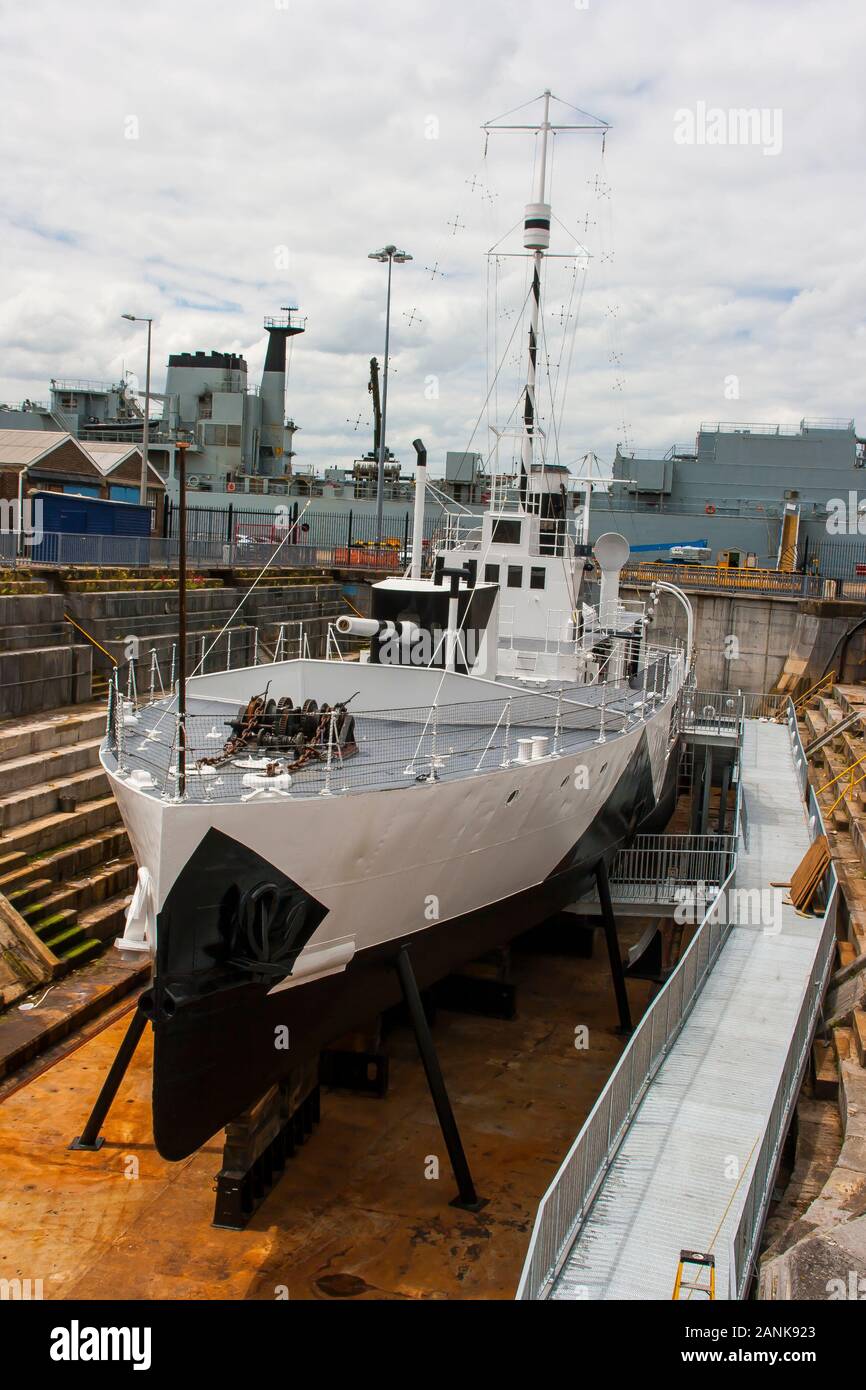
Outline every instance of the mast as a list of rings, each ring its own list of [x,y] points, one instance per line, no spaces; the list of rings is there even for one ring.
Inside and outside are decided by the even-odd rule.
[[[532,253],[533,267],[531,292],[527,374],[524,396],[523,427],[521,442],[520,501],[524,509],[532,465],[537,424],[536,391],[538,330],[540,318],[541,280],[542,261],[550,246],[551,208],[547,200],[547,171],[550,133],[555,132],[586,132],[600,134],[603,140],[610,127],[607,122],[553,96],[547,88],[539,99],[543,102],[542,120],[528,124],[513,124],[509,121],[512,111],[484,124],[482,128],[487,134],[499,132],[533,132],[541,136],[533,200],[525,209],[523,241],[524,250]],[[551,100],[584,118],[563,123],[550,121]],[[499,254],[494,247],[488,254]]]
[[[178,607],[178,674],[177,697],[177,794],[179,799],[184,799],[186,788],[187,748],[186,709],[187,650],[186,539],[187,512],[186,507],[186,473],[185,458],[188,441],[177,441],[176,448],[178,463],[179,495]]]
[[[534,201],[526,206],[523,243],[526,249],[533,251],[533,270],[531,291],[527,373],[524,402],[524,426],[521,447],[521,467],[519,492],[521,505],[525,507],[528,485],[533,461],[536,406],[537,343],[541,290],[541,272],[543,253],[549,247],[551,210],[546,200],[546,178],[548,138],[551,130],[549,115],[551,93],[548,88],[543,95],[544,106],[542,123],[540,127],[541,140]]]

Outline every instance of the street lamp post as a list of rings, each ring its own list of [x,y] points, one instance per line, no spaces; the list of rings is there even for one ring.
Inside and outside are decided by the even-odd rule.
[[[376,534],[377,543],[381,543],[383,526],[383,508],[386,444],[387,399],[388,383],[391,287],[392,263],[402,264],[412,260],[411,255],[390,244],[377,251],[369,254],[367,258],[388,264],[387,294],[386,301],[386,320],[382,404],[382,418],[379,444],[377,490]]]
[[[141,505],[147,505],[148,477],[149,414],[151,359],[152,318],[127,314],[121,315],[124,319],[134,322],[147,322],[147,345],[146,368],[145,399],[142,448],[142,464],[140,486],[140,501]]]

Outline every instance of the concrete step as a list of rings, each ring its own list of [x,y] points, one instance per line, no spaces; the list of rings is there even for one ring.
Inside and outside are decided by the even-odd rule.
[[[97,739],[104,733],[106,714],[104,705],[92,702],[77,709],[67,709],[21,719],[6,720],[0,723],[0,763],[46,751],[67,747],[82,741]]]
[[[98,766],[101,732],[99,737],[73,743],[63,747],[32,753],[0,763],[0,798],[48,783],[54,784],[67,777]]]
[[[866,691],[862,686],[839,683],[833,685],[832,690],[833,697],[843,710],[847,714],[866,705]]]
[[[167,687],[170,677],[172,649],[177,643],[176,619],[171,619],[164,632],[147,631],[135,633],[140,648],[136,674],[141,691],[148,689],[151,654],[155,651],[164,683]],[[194,667],[200,661],[202,642],[208,650],[221,633],[222,623],[205,629],[200,627],[190,628],[188,636],[188,659]],[[254,641],[252,628],[246,624],[232,627],[233,665],[237,662],[238,655],[246,651],[252,654]],[[125,688],[127,661],[125,656],[126,638],[114,638],[106,635],[103,640],[119,663],[121,684]],[[208,670],[216,662],[216,669],[223,669],[226,665],[228,645],[227,636],[223,634],[207,661]],[[159,678],[155,676],[155,689],[159,689]]]
[[[70,644],[77,640],[75,630],[70,624],[63,621],[59,623],[45,623],[25,625],[9,624],[0,628],[2,649],[13,649]]]
[[[27,863],[27,856],[21,851],[16,851],[11,853],[6,853],[0,856],[0,875],[6,875],[13,872]],[[0,885],[0,890],[2,890],[2,885]]]
[[[807,709],[803,712],[803,722],[806,727],[807,735],[803,742],[808,744],[820,737],[827,731],[827,722],[817,710]]]
[[[816,701],[817,710],[829,724],[836,724],[845,717],[845,713],[841,706],[834,700],[833,695],[818,695]]]
[[[836,946],[838,963],[837,968],[842,969],[851,964],[856,960],[858,952],[853,942],[847,941],[837,941]]]
[[[129,579],[72,579],[65,581],[65,589],[71,593],[122,593],[132,591],[149,592],[160,591],[177,593],[177,581],[157,577],[143,578],[137,577]],[[195,586],[196,591],[223,587],[220,579],[204,579],[197,582]],[[27,590],[27,592],[36,592],[36,590]]]
[[[146,626],[166,617],[177,618],[177,590],[78,594],[73,617],[89,632],[101,641],[100,633],[107,631],[116,635],[143,630]],[[298,608],[311,613],[315,606],[323,603],[336,604],[340,602],[341,586],[335,581],[310,585],[289,584],[260,591],[259,586],[246,600],[242,615],[246,620],[263,610]],[[188,591],[188,615],[190,625],[204,628],[219,621],[221,625],[248,593],[251,581],[233,587]]]
[[[61,960],[66,959],[73,948],[94,939],[89,937],[86,929],[74,918],[59,931],[55,928],[50,936],[44,935],[43,939],[49,947]]]
[[[54,628],[58,630],[65,626],[64,613],[66,602],[62,594],[41,593],[36,595],[25,595],[17,594],[0,596],[0,631],[9,628],[43,629]]]
[[[34,879],[41,879],[52,884],[74,878],[80,874],[128,854],[129,842],[125,828],[119,824],[42,856],[30,858],[22,853],[13,857],[17,861],[6,873],[0,872],[0,890],[10,897],[18,889],[24,887]]]
[[[71,908],[65,908],[55,912],[47,913],[41,917],[29,923],[36,935],[47,945],[61,934],[78,925],[78,916],[75,910]]]
[[[65,949],[61,958],[70,968],[80,965],[88,959],[102,953],[102,943],[94,937],[84,937]]]
[[[77,595],[72,616],[88,631],[98,636],[97,624],[104,622],[126,623],[142,616],[176,614],[178,603],[177,588],[176,589],[98,592]],[[243,595],[244,590],[219,587],[204,589],[188,588],[188,619],[203,624],[209,622],[212,614],[231,612]]]
[[[52,880],[48,878],[35,878],[26,884],[5,893],[11,905],[24,917],[29,907],[32,903],[39,901],[51,892],[53,885]]]
[[[80,922],[87,928],[88,934],[104,943],[111,943],[119,936],[123,935],[126,913],[132,894],[126,893],[110,899],[85,913],[81,913]]]
[[[7,718],[21,717],[53,708],[65,703],[73,705],[89,701],[91,697],[90,682],[92,666],[92,647],[76,643],[62,644],[0,650],[0,714]]]
[[[61,885],[49,884],[49,893],[43,896],[34,895],[24,908],[18,908],[29,924],[34,925],[44,918],[62,910],[73,909],[78,912],[104,901],[133,886],[137,871],[135,860],[130,854],[85,876],[65,882]]]
[[[43,853],[60,846],[67,845],[87,835],[92,834],[119,822],[120,818],[114,796],[103,796],[79,805],[73,812],[54,812],[36,819],[24,825],[14,827],[3,836],[3,843],[11,850],[25,850],[35,853]]]
[[[80,803],[97,799],[108,787],[107,777],[101,767],[95,767],[61,779],[0,797],[0,826],[4,831],[13,829],[61,810],[60,802],[63,797],[70,797]]]

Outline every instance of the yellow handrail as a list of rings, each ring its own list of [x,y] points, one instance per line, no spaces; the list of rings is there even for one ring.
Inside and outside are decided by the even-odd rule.
[[[794,702],[794,706],[795,710],[820,689],[828,683],[832,683],[836,676],[835,669],[820,679],[815,685],[809,689]]]
[[[118,663],[115,657],[109,652],[90,634],[82,627],[68,614],[64,612],[64,619],[68,622],[78,631],[95,647],[106,656],[113,666],[117,667]]]
[[[804,703],[827,684],[831,684],[837,678],[834,670],[825,675],[813,686],[792,702],[795,715],[797,715]],[[785,722],[787,715],[784,705],[777,714],[775,722],[780,723]]]
[[[838,781],[866,761],[866,753],[859,758],[847,766],[838,774],[828,782],[818,789],[819,793],[826,791]]]
[[[852,793],[856,786],[859,786],[866,778],[866,772],[855,781],[852,776],[850,784],[841,793],[833,804],[825,814],[832,815],[836,808],[844,798]]]

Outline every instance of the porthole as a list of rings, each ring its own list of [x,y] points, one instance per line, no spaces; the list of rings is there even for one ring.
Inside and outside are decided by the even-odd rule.
[[[570,776],[566,776],[561,783],[561,789],[564,789],[570,780]]]
[[[509,795],[505,804],[509,805],[516,800],[519,795],[519,789],[515,789]]]

